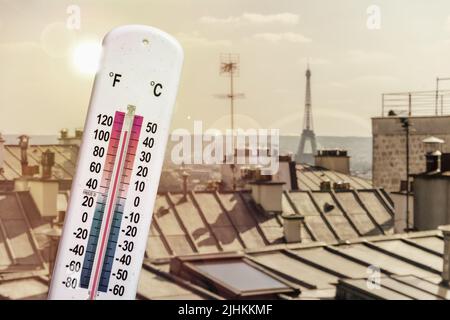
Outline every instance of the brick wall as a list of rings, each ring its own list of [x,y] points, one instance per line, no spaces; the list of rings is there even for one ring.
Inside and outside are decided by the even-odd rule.
[[[400,181],[406,179],[406,137],[405,132],[398,117],[385,117],[383,118],[372,118],[373,150],[373,160],[372,164],[373,172],[373,184],[378,187],[382,187],[389,191],[398,191],[400,187]],[[450,152],[450,116],[441,116],[437,117],[410,117],[410,173],[419,173],[425,171],[425,152],[422,140],[430,136],[434,136],[443,139],[445,142],[442,148],[442,152]]]

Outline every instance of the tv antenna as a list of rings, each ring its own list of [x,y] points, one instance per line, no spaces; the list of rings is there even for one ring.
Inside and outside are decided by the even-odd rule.
[[[243,98],[246,96],[242,93],[234,93],[234,78],[239,76],[239,54],[234,54],[228,53],[226,54],[220,54],[220,75],[226,76],[230,78],[230,90],[229,94],[216,95],[216,97],[221,98],[230,99],[231,130],[234,137],[234,127],[235,123],[234,118],[234,100],[237,98]]]
[[[232,148],[234,153],[234,127],[235,123],[234,118],[234,100],[237,98],[244,98],[244,94],[234,92],[234,78],[239,76],[239,54],[234,54],[230,53],[224,54],[223,52],[220,56],[220,75],[227,76],[230,78],[230,90],[229,94],[223,95],[216,95],[216,97],[230,99],[230,106],[231,126],[232,140],[231,138]],[[235,165],[233,164],[231,165],[233,176],[233,190],[236,190],[236,180]]]

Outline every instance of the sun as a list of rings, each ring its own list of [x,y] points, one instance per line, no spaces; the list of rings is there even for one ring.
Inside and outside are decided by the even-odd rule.
[[[92,41],[88,42],[83,42],[74,47],[72,54],[72,61],[73,65],[77,71],[83,74],[90,75],[94,75],[97,71],[99,66],[99,62],[102,48],[100,43]]]

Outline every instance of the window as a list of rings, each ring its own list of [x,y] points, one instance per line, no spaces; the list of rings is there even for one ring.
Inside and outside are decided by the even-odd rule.
[[[171,273],[176,274],[193,283],[201,286],[225,298],[232,298],[236,299],[245,298],[278,298],[278,294],[291,294],[298,293],[298,290],[293,287],[283,279],[273,274],[267,270],[244,256],[235,254],[224,254],[222,255],[192,256],[190,257],[177,257],[172,260],[171,265]]]
[[[230,286],[240,291],[272,289],[278,289],[287,288],[287,285],[260,271],[241,260],[233,260],[231,261],[220,261],[196,263],[195,266],[209,276]]]

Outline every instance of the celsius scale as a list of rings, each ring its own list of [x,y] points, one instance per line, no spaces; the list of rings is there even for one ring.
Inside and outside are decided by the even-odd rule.
[[[135,299],[140,271],[142,266],[169,130],[172,112],[176,97],[183,59],[183,49],[173,37],[157,29],[147,26],[131,25],[116,28],[106,35],[103,41],[103,52],[99,70],[96,75],[79,154],[76,173],[72,185],[69,203],[55,264],[48,299]]]

